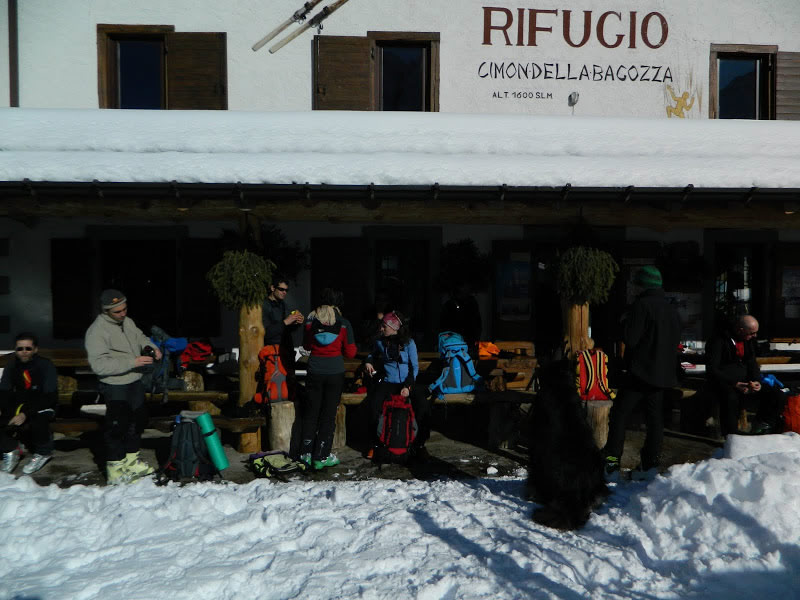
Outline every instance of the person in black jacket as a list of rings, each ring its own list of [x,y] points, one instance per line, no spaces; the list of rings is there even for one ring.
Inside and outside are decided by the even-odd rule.
[[[292,332],[297,329],[304,320],[304,315],[297,310],[289,311],[285,301],[289,288],[288,278],[277,274],[273,278],[269,294],[263,308],[263,315],[265,330],[264,345],[280,345],[280,357],[287,374],[287,382],[290,388],[290,395],[294,398],[295,382],[294,376],[295,368],[294,345],[292,337]]]
[[[706,381],[705,392],[719,405],[721,434],[724,436],[738,431],[738,418],[744,395],[761,392],[760,369],[756,360],[756,339],[759,328],[759,322],[751,315],[743,315],[737,319],[732,326],[710,338],[706,345]]]
[[[11,473],[19,463],[21,453],[14,435],[16,429],[28,423],[30,427],[34,452],[33,458],[23,469],[24,474],[30,474],[40,469],[51,459],[53,450],[53,438],[49,428],[50,421],[53,419],[58,398],[56,369],[51,361],[38,355],[38,341],[35,335],[29,332],[22,332],[15,337],[15,356],[7,363],[0,380],[0,413],[3,422],[0,431],[0,449],[3,453],[2,472]]]
[[[624,446],[625,430],[629,415],[639,403],[644,402],[646,437],[641,453],[641,472],[656,468],[660,465],[663,436],[663,414],[662,410],[664,389],[677,386],[678,345],[681,331],[680,318],[676,309],[665,296],[660,270],[653,266],[644,266],[635,273],[633,282],[643,289],[623,318],[624,359],[627,367],[627,377],[611,410],[608,439],[604,450],[607,472],[611,473],[619,469],[619,464]]]

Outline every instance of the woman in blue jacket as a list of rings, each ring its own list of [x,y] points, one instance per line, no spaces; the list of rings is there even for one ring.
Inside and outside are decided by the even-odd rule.
[[[410,397],[418,427],[417,436],[411,448],[412,454],[423,461],[428,456],[424,446],[430,434],[429,416],[430,412],[430,404],[427,390],[424,385],[415,385],[419,370],[417,347],[410,335],[409,328],[404,316],[397,312],[389,312],[383,316],[380,327],[381,336],[376,340],[371,352],[367,357],[365,367],[368,373],[376,382],[368,396],[368,400],[372,419],[372,430],[377,436],[377,424],[382,411],[383,403],[393,395],[400,395]],[[367,454],[368,459],[374,456],[374,447]]]

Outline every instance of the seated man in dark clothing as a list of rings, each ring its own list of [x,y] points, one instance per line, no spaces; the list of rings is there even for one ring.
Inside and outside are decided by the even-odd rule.
[[[732,326],[710,338],[706,345],[706,385],[705,390],[711,400],[719,406],[721,435],[725,435],[738,433],[738,419],[746,396],[760,392],[762,387],[760,369],[756,359],[756,339],[759,327],[758,321],[752,315],[742,315]]]
[[[17,465],[21,455],[17,441],[11,434],[18,427],[29,423],[34,453],[32,460],[25,465],[23,472],[27,475],[39,470],[51,459],[53,448],[53,438],[49,428],[58,398],[57,387],[57,373],[55,367],[51,361],[38,355],[38,342],[34,334],[26,332],[16,335],[15,356],[7,364],[0,379],[0,445],[3,455],[2,471],[11,473]]]

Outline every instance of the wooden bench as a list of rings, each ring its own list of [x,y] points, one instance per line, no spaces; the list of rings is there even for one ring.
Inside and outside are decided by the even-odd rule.
[[[102,429],[103,416],[87,416],[82,417],[58,418],[50,424],[51,431],[67,434],[83,433]],[[266,425],[266,417],[234,417],[214,416],[213,420],[215,427],[234,433],[251,433]],[[169,432],[175,416],[158,416],[149,418],[148,427],[162,431]]]

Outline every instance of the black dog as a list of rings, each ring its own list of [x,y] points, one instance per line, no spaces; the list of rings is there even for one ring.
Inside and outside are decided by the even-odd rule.
[[[562,530],[574,530],[584,526],[594,508],[600,505],[609,493],[604,476],[604,460],[595,442],[577,391],[574,368],[570,361],[556,361],[539,370],[540,390],[531,409],[528,477],[527,484],[528,498],[542,505],[533,512],[533,520],[540,524]]]

